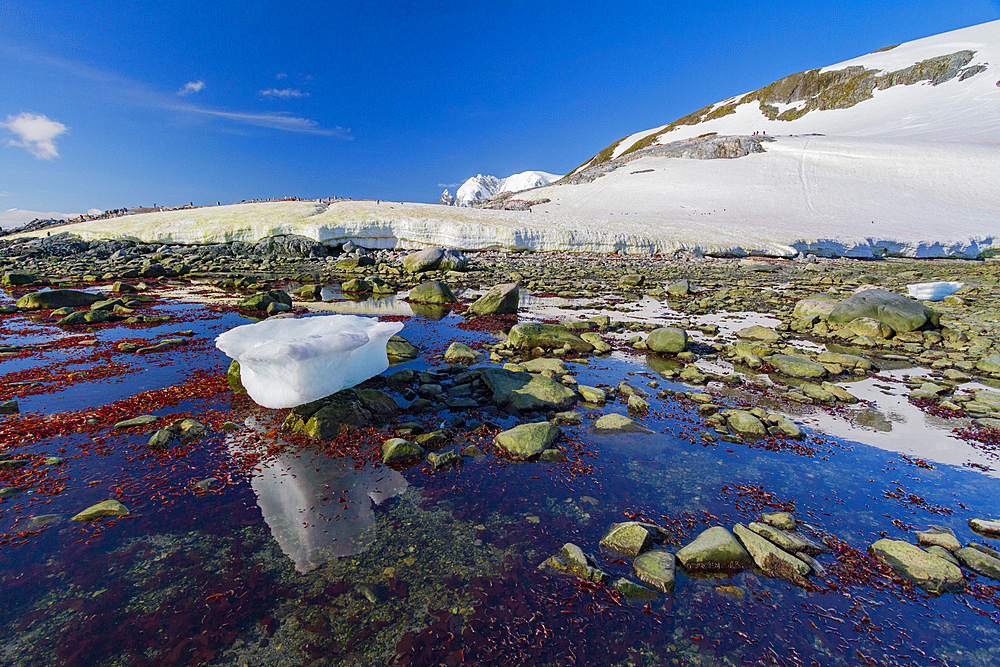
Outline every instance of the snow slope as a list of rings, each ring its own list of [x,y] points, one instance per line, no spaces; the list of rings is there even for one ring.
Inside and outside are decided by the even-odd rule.
[[[500,179],[493,176],[480,174],[467,180],[457,191],[455,201],[457,206],[470,206],[475,203],[488,200],[502,192],[519,192],[548,184],[559,179],[559,175],[538,171],[526,171]]]

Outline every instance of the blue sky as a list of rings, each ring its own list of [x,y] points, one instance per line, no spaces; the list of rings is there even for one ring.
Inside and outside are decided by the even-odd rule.
[[[720,99],[759,87],[787,74],[844,60],[883,46],[1000,18],[1000,2],[759,2],[752,9],[742,2],[520,2],[492,3],[188,1],[127,3],[3,0],[0,11],[0,207],[69,212],[141,204],[209,203],[291,195],[435,201],[442,188],[480,172],[502,176],[529,169],[565,173],[620,136],[667,122]]]

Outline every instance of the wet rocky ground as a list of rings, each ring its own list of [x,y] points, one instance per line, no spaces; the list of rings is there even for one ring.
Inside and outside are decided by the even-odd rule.
[[[1000,262],[955,260],[589,256],[551,254],[367,251],[294,239],[188,248],[56,237],[3,242],[0,361],[0,566],[2,661],[13,664],[743,664],[994,664],[998,658],[997,447],[1000,442]],[[237,367],[212,347],[216,334],[254,320],[333,312],[375,315],[405,323],[388,347],[391,369],[358,387],[291,410],[260,409],[243,392]],[[906,298],[907,285],[937,281],[964,282],[961,290],[933,304]]]

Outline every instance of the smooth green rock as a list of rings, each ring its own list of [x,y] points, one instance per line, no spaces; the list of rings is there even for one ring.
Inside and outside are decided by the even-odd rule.
[[[676,573],[675,555],[662,550],[652,550],[641,554],[633,560],[633,571],[639,580],[652,588],[665,593],[670,593],[674,590]]]
[[[444,283],[440,281],[433,280],[422,283],[411,289],[408,295],[408,300],[416,303],[439,304],[457,303],[457,300],[449,287]]]
[[[240,372],[240,366],[238,361],[233,360],[230,365],[227,371],[227,379],[230,389],[236,394],[248,394],[242,384]]]
[[[732,530],[750,554],[758,568],[769,576],[780,578],[795,583],[801,583],[811,571],[809,565],[781,549],[771,542],[741,524],[736,524]]]
[[[585,385],[578,385],[577,390],[582,400],[588,403],[599,405],[605,404],[606,400],[606,392],[602,389]]]
[[[382,454],[382,462],[388,465],[409,462],[423,457],[425,453],[424,449],[418,445],[408,440],[401,438],[393,438],[384,442],[381,448]]]
[[[56,309],[66,307],[89,307],[91,304],[105,300],[107,296],[74,290],[47,290],[22,296],[16,303],[18,308],[29,310],[42,309]]]
[[[754,439],[760,439],[766,437],[767,430],[764,424],[755,416],[747,411],[738,410],[731,413],[727,418],[727,424],[733,431],[744,437]]]
[[[105,500],[89,507],[72,517],[71,520],[76,521],[92,521],[108,517],[115,517],[127,515],[129,511],[123,504],[116,500]]]
[[[962,547],[953,530],[949,528],[938,526],[930,526],[926,531],[918,531],[916,534],[919,544],[926,547],[933,546],[939,546],[951,552],[955,552]]]
[[[751,557],[732,533],[724,527],[716,526],[707,529],[701,533],[690,543],[677,552],[676,556],[685,569],[694,572],[735,572],[749,568],[752,562]]]
[[[763,522],[750,522],[748,528],[790,554],[801,552],[813,555],[817,555],[829,551],[825,546],[799,534],[778,528]]]
[[[651,433],[652,431],[633,419],[617,413],[609,413],[598,418],[592,425],[592,431],[596,433],[606,434],[623,433]]]
[[[566,543],[558,554],[547,559],[539,565],[538,569],[549,573],[573,576],[596,583],[607,583],[610,577],[596,566],[592,559],[586,556],[580,547],[572,543]]]
[[[945,592],[962,590],[965,586],[965,581],[960,569],[946,560],[924,551],[914,545],[898,540],[880,539],[869,547],[869,551],[894,570],[899,576],[912,582],[930,593],[938,595]]]
[[[845,325],[858,318],[865,317],[872,318],[887,325],[897,332],[907,332],[927,328],[936,328],[939,324],[939,314],[921,303],[908,297],[880,289],[870,289],[855,294],[840,302],[830,313],[828,318],[831,323]]]
[[[991,579],[1000,581],[1000,559],[994,557],[974,548],[967,547],[956,550],[953,554],[968,568],[981,575]]]
[[[450,344],[444,355],[444,360],[449,361],[471,364],[480,361],[484,357],[482,353],[462,343],[456,341]]]
[[[417,358],[420,354],[419,350],[403,337],[396,334],[389,338],[386,348],[387,356],[390,362],[401,362]]]
[[[773,329],[757,325],[753,325],[741,329],[734,334],[740,339],[759,342],[767,344],[776,342],[781,340],[783,336]]]
[[[574,406],[577,399],[574,391],[549,377],[532,373],[513,371],[495,368],[488,368],[481,371],[480,376],[492,394],[492,398],[495,404],[509,410],[526,411],[549,410],[564,411]]]
[[[500,314],[514,314],[518,313],[519,297],[519,289],[516,283],[506,283],[492,287],[469,307],[468,312],[478,315],[486,316]]]
[[[508,335],[508,343],[514,348],[524,350],[530,350],[538,347],[544,350],[560,349],[566,347],[575,352],[583,353],[592,351],[593,346],[560,325],[535,323],[520,323],[512,327]]]
[[[635,600],[649,600],[659,598],[659,593],[645,586],[641,585],[626,578],[622,577],[612,582],[611,587],[618,591],[624,599]]]
[[[767,357],[767,361],[780,373],[790,377],[803,378],[809,379],[816,378],[821,378],[827,376],[827,370],[821,365],[815,362],[786,354],[774,354]]]
[[[649,530],[640,522],[630,521],[616,524],[607,532],[600,542],[601,546],[629,556],[636,556],[652,546],[653,540]]]
[[[538,456],[558,438],[561,432],[559,428],[547,421],[523,424],[497,434],[494,439],[494,444],[512,457],[522,459],[530,459]]]
[[[645,342],[647,350],[657,353],[676,354],[682,352],[687,348],[688,342],[688,337],[685,330],[677,327],[660,327],[652,331],[647,338]]]

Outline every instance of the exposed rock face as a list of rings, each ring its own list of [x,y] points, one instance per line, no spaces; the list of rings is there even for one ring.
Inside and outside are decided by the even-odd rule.
[[[550,573],[574,576],[596,583],[607,583],[610,578],[605,572],[596,567],[594,560],[586,555],[579,546],[572,543],[568,543],[563,546],[560,553],[547,559],[539,565],[538,569]]]
[[[870,546],[868,550],[894,570],[899,576],[912,582],[916,585],[933,594],[962,590],[966,584],[960,569],[951,562],[922,550],[918,547],[903,541],[884,539],[880,539]]]
[[[654,540],[648,528],[640,522],[630,521],[615,524],[601,540],[601,546],[629,556],[636,556],[652,546]]]
[[[451,206],[455,204],[455,199],[448,189],[445,189],[440,196],[439,200],[439,204],[446,206]]]
[[[801,583],[811,571],[810,566],[794,556],[784,551],[766,539],[741,524],[735,524],[733,531],[749,552],[758,568],[769,576],[780,578],[793,583]]]
[[[779,372],[790,377],[812,379],[826,377],[827,371],[821,364],[794,356],[783,354],[775,354],[768,357],[767,361]]]
[[[894,331],[900,333],[938,327],[940,315],[935,311],[917,301],[895,293],[880,289],[871,289],[857,293],[840,302],[830,313],[829,321],[835,324],[847,324],[861,317],[871,318],[889,326]]]

